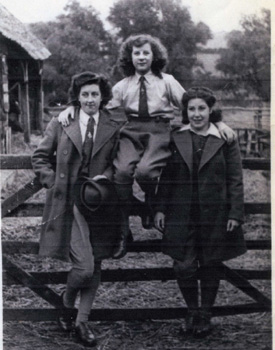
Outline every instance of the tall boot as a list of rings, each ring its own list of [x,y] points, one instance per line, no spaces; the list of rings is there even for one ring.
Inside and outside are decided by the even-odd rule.
[[[142,215],[142,224],[143,228],[147,229],[151,229],[154,225],[154,208],[156,195],[156,191],[158,182],[158,179],[153,179],[150,181],[145,183],[141,183],[140,186],[145,193],[145,204],[144,202],[145,207],[144,211],[144,215]]]
[[[116,184],[115,186],[118,195],[120,211],[121,218],[121,222],[119,228],[119,233],[120,235],[116,246],[113,252],[112,258],[117,259],[121,258],[126,255],[127,251],[127,244],[133,242],[133,237],[129,227],[129,218],[131,210],[132,186],[127,184]]]
[[[198,322],[198,282],[196,278],[194,277],[189,277],[191,278],[181,279],[177,278],[177,282],[183,297],[187,305],[188,309],[187,314],[185,318],[185,325],[182,327],[181,332],[185,335],[189,335],[193,334]]]
[[[205,266],[202,268],[201,281],[201,309],[199,315],[199,320],[197,328],[195,333],[197,338],[203,338],[209,335],[212,329],[211,324],[211,320],[212,314],[211,310],[215,302],[219,287],[220,281],[220,275],[222,272],[222,265],[211,265],[209,266]]]

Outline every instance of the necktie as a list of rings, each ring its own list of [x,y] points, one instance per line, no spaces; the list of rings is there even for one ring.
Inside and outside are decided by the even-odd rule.
[[[140,79],[140,87],[139,104],[139,114],[138,112],[139,117],[150,117],[148,110],[147,96],[146,91],[145,80],[144,76],[141,76]]]
[[[88,122],[86,131],[85,138],[82,149],[82,154],[83,158],[82,163],[82,173],[88,174],[88,171],[89,163],[93,147],[93,140],[94,126],[95,122],[93,117],[90,117]]]

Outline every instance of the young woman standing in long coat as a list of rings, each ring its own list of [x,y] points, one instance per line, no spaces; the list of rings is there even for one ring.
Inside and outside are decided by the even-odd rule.
[[[111,98],[111,87],[106,79],[91,72],[84,72],[73,77],[71,87],[71,96],[75,101],[75,118],[68,127],[63,127],[56,118],[52,119],[47,128],[45,135],[32,158],[32,162],[34,170],[44,187],[48,189],[45,203],[40,241],[40,255],[72,261],[72,268],[68,275],[66,290],[63,296],[64,307],[73,308],[77,294],[80,292],[80,300],[75,327],[76,333],[81,342],[89,346],[95,345],[96,341],[93,333],[88,324],[88,318],[94,298],[100,282],[100,265],[103,258],[111,257],[117,238],[116,228],[111,226],[107,229],[98,227],[90,231],[87,221],[74,204],[74,197],[75,185],[79,176],[86,175],[95,181],[101,178],[113,179],[113,160],[116,154],[118,140],[121,123],[113,120],[109,112],[102,109]],[[68,313],[59,316],[59,324],[63,330],[72,330],[73,322],[71,318],[66,317]],[[89,149],[88,156],[83,153],[84,143],[92,138],[94,143]],[[92,128],[87,127],[90,121],[94,124]]]
[[[246,251],[244,239],[240,225],[243,220],[243,191],[241,159],[237,141],[227,144],[221,137],[213,123],[221,118],[217,111],[211,111],[215,101],[212,91],[206,88],[192,88],[183,96],[183,121],[190,123],[172,132],[171,158],[162,175],[158,194],[155,221],[156,227],[163,232],[162,248],[164,253],[170,255],[174,260],[174,268],[179,286],[187,305],[188,310],[184,332],[194,334],[199,337],[206,336],[210,331],[211,308],[214,303],[218,290],[221,270],[221,262],[239,256]],[[195,276],[199,266],[202,270],[201,279],[201,307],[198,313],[199,299],[198,281]]]

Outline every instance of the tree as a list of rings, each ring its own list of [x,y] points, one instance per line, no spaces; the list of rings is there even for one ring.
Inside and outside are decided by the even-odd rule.
[[[249,92],[253,92],[265,100],[270,100],[270,71],[271,49],[271,30],[270,11],[264,8],[260,17],[254,15],[245,17],[242,22],[242,31],[233,31],[228,34],[227,41],[227,48],[222,51],[220,59],[217,62],[216,68],[224,73],[224,75],[232,82],[227,86],[232,90],[238,91],[243,88]]]
[[[170,60],[167,68],[167,72],[172,74],[181,82],[184,87],[190,86],[192,79],[192,69],[196,63],[197,44],[204,44],[212,37],[211,32],[208,26],[201,22],[195,25],[187,8],[183,7],[180,0],[119,0],[111,9],[108,19],[114,26],[117,30],[117,34],[120,40],[123,40],[132,34],[145,33],[158,37],[167,48]]]
[[[65,13],[59,16],[56,21],[45,23],[32,24],[32,29],[37,36],[40,37],[52,54],[52,55],[45,65],[46,92],[52,91],[56,96],[62,103],[66,99],[67,93],[72,75],[87,70],[105,73],[105,75],[111,75],[111,67],[115,62],[115,55],[117,47],[109,33],[104,28],[103,24],[93,6],[81,7],[79,2],[70,0],[65,8]]]

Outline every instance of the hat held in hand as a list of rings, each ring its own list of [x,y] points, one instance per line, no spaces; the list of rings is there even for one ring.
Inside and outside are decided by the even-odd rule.
[[[83,215],[88,215],[92,213],[96,213],[101,212],[106,209],[116,205],[118,200],[116,192],[114,186],[112,182],[106,178],[100,179],[96,181],[91,178],[87,177],[80,177],[77,181],[75,188],[75,203],[79,210]]]

